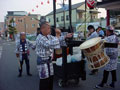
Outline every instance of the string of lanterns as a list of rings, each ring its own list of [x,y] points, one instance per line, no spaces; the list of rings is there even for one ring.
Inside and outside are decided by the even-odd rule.
[[[51,1],[49,0],[43,0],[45,1],[41,0],[40,3],[40,5],[37,5],[35,6],[37,10],[40,6],[41,6],[45,4],[50,4],[52,0]],[[35,9],[30,10],[33,12],[35,12]],[[56,4],[58,0],[55,0]],[[30,14],[31,14],[31,12],[27,13]],[[68,0],[63,0],[66,1]]]
[[[50,0],[44,0],[44,3],[43,1],[43,0],[41,0],[40,3],[40,5],[37,5],[36,6],[37,10],[38,9],[41,4],[42,7],[42,5],[46,4],[45,3],[50,4]],[[32,12],[35,12],[35,9],[32,9]],[[30,11],[29,14],[31,14]],[[55,1],[56,1],[57,0],[55,0]]]
[[[40,5],[36,5],[35,8],[34,8],[29,12],[28,13],[26,16],[22,17],[19,18],[18,22],[15,23],[18,24],[19,24],[20,20],[21,22],[24,21],[24,18],[29,15],[33,12],[35,12],[35,10],[39,8],[41,6],[45,4],[51,4],[49,3],[53,0],[49,1],[51,0],[44,0],[44,3],[43,0],[41,0],[40,3]],[[56,4],[58,0],[55,0]],[[68,1],[66,0],[64,0],[64,1]],[[62,2],[63,0],[61,0]],[[60,0],[59,0],[59,1],[60,1]]]

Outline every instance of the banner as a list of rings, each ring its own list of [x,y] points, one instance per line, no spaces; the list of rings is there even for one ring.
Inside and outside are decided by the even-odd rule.
[[[64,4],[64,7],[63,4],[59,4],[62,8],[64,11],[70,10],[69,9],[69,5],[68,4]]]

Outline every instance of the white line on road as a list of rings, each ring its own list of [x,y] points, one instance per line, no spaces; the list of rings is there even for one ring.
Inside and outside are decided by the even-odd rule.
[[[1,60],[2,52],[2,46],[0,46],[0,58]]]

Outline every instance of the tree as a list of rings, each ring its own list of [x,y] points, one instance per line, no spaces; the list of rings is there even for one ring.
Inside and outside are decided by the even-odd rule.
[[[104,17],[99,18],[102,20],[104,20]]]
[[[16,35],[17,31],[14,24],[15,24],[14,21],[13,17],[10,21],[10,24],[8,26],[9,30],[8,31],[10,35],[11,39],[15,40],[13,39],[15,39],[14,36],[15,33]]]

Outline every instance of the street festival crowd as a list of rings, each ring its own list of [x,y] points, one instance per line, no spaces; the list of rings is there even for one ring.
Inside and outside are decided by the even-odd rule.
[[[61,30],[56,28],[55,30],[56,36],[52,36],[51,33],[51,27],[49,23],[50,22],[45,21],[40,24],[40,29],[39,27],[40,32],[36,34],[38,35],[37,36],[35,44],[31,43],[30,41],[26,39],[26,34],[25,32],[21,32],[20,35],[20,39],[16,40],[16,57],[19,58],[19,72],[18,77],[22,77],[22,74],[23,68],[22,68],[24,60],[26,64],[26,68],[27,74],[28,76],[32,76],[32,74],[30,72],[29,58],[30,52],[29,48],[31,47],[32,49],[36,51],[37,57],[37,67],[39,75],[40,82],[39,83],[39,90],[53,90],[53,86],[54,70],[52,61],[55,49],[60,49],[62,44],[64,43],[65,45],[65,40],[69,38],[73,37],[73,33],[69,33],[65,35],[66,36],[61,35]],[[112,87],[110,88],[115,88],[115,84],[117,80],[116,73],[118,57],[118,48],[105,48],[105,52],[109,58],[109,62],[104,66],[103,76],[102,80],[99,84],[95,85],[94,89],[95,88],[101,88],[105,86]],[[114,27],[112,26],[107,26],[105,32],[101,29],[103,28],[99,26],[96,31],[93,25],[89,25],[87,28],[89,32],[88,32],[86,41],[90,40],[97,37],[101,37],[105,42],[116,43],[118,43],[119,42],[117,37],[114,33]],[[97,69],[93,68],[95,69],[91,70],[90,75],[94,75],[98,73],[98,67]],[[110,72],[112,76],[112,80],[110,84],[107,84],[108,76]]]

